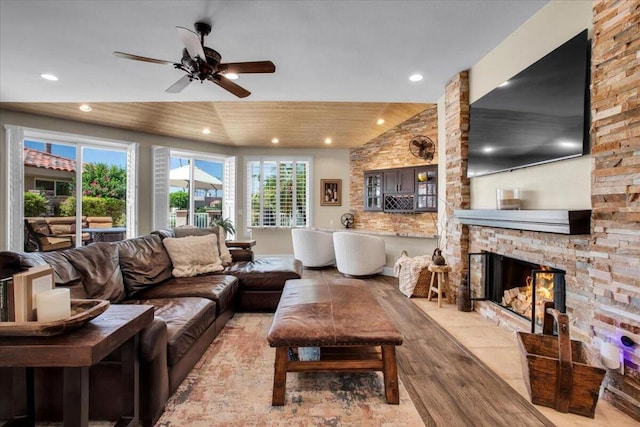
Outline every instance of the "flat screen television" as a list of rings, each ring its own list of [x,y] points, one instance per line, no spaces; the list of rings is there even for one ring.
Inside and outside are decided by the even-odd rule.
[[[580,156],[589,153],[590,104],[589,99],[590,45],[586,29],[570,40],[470,105],[470,121],[468,151],[468,178]]]

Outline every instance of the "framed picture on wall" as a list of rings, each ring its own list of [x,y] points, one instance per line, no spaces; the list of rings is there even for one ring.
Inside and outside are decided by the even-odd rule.
[[[342,181],[341,179],[321,179],[321,206],[341,206]]]

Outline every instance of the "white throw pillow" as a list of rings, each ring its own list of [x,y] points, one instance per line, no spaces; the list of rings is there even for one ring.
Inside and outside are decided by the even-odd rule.
[[[221,271],[224,269],[218,251],[217,236],[213,234],[201,236],[190,236],[178,238],[164,238],[163,243],[171,259],[173,267],[172,273],[174,277],[190,277],[206,273]]]

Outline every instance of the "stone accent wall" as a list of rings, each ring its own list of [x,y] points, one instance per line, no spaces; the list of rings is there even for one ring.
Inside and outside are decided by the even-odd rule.
[[[425,161],[417,158],[410,153],[409,144],[412,138],[419,135],[424,135],[432,139],[437,146],[438,127],[437,118],[437,106],[433,105],[425,110],[362,146],[350,149],[350,212],[354,214],[355,220],[354,228],[360,229],[404,233],[413,233],[431,235],[436,234],[436,227],[437,215],[433,213],[403,214],[392,214],[380,212],[364,212],[363,186],[364,182],[364,171],[369,170],[398,168],[425,165]],[[433,161],[429,164],[437,164],[438,160],[437,149]]]
[[[589,299],[593,307],[592,327],[595,341],[611,339],[620,347],[619,337],[626,334],[640,343],[640,36],[640,0],[624,1],[599,0],[594,2],[594,26],[592,46],[592,84],[591,97],[592,119],[592,242],[587,282],[593,289]],[[625,376],[612,373],[607,377],[604,398],[640,421],[640,381],[640,346],[624,348]]]
[[[455,222],[446,251],[448,262],[458,271],[458,265],[466,267],[467,246],[471,252],[489,251],[566,270],[566,310],[570,314],[572,338],[586,342],[597,355],[601,342],[609,340],[624,352],[624,375],[609,370],[605,379],[602,397],[640,422],[640,346],[622,347],[620,337],[625,334],[640,344],[640,71],[640,0],[619,1],[613,0],[596,0],[593,7],[594,17],[592,48],[591,108],[592,206],[592,233],[585,236],[573,236],[472,226],[468,234]],[[468,208],[468,182],[463,178],[466,174],[466,132],[469,124],[462,118],[466,117],[463,80],[465,76],[461,72],[446,87],[447,173],[447,215],[454,208]],[[527,326],[490,302],[477,303],[475,308],[485,315],[518,330],[528,330]]]
[[[467,177],[468,159],[469,103],[469,78],[468,71],[463,71],[454,77],[447,85],[445,89],[446,138],[446,184],[445,229],[446,243],[444,254],[447,264],[451,266],[450,283],[454,293],[463,280],[463,274],[468,270],[468,248],[469,242],[468,227],[461,224],[453,217],[454,209],[470,209],[470,183]]]

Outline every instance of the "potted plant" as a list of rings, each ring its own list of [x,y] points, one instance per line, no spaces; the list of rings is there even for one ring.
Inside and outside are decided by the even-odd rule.
[[[230,234],[234,236],[236,231],[231,218],[223,218],[219,217],[221,218],[216,218],[211,220],[209,225],[212,226],[218,226],[222,227],[225,231],[227,238]]]

